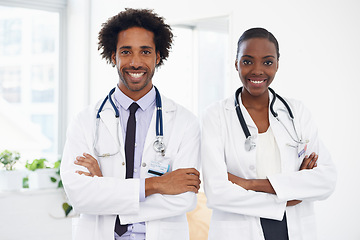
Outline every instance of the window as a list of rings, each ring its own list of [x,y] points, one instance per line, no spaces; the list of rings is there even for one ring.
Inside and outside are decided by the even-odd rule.
[[[60,82],[61,54],[61,46],[60,42],[62,9],[59,5],[47,9],[40,5],[45,2],[34,0],[29,7],[26,2],[11,6],[0,5],[0,122],[1,126],[0,151],[7,149],[20,152],[23,160],[44,157],[52,161],[57,160],[59,151],[59,120],[59,96],[61,87]]]
[[[229,51],[228,46],[229,36],[228,23],[229,25],[228,17],[224,16],[198,20],[179,24],[172,25],[174,36],[174,43],[167,61],[156,74],[154,84],[158,86],[162,89],[166,89],[166,94],[177,102],[184,106],[196,115],[200,117],[204,109],[213,102],[223,99],[227,90],[229,82],[228,78],[230,65],[227,60]]]

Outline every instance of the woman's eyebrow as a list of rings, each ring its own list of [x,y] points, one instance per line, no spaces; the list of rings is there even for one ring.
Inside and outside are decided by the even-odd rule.
[[[263,57],[263,59],[271,57],[269,58],[275,58],[275,56],[271,55],[266,55],[268,56]]]

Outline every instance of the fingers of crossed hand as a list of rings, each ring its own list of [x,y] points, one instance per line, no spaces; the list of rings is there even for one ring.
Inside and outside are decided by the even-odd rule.
[[[82,166],[88,169],[89,172],[81,171],[76,171],[77,173],[81,175],[82,174],[88,176],[97,176],[102,177],[102,174],[100,168],[96,159],[89,154],[85,153],[81,156],[76,157],[76,159],[74,163],[77,165]]]
[[[317,166],[318,155],[314,153],[311,153],[310,156],[305,156],[305,158],[304,158],[302,163],[300,167],[300,170],[308,169],[312,169]]]

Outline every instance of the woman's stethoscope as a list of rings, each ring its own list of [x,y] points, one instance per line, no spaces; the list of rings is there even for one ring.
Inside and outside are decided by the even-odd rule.
[[[292,139],[292,140],[298,144],[304,144],[305,142],[300,139],[297,133],[294,122],[294,116],[289,106],[285,100],[280,96],[274,92],[274,90],[269,87],[268,89],[269,89],[273,96],[273,98],[270,104],[270,110],[273,116],[281,123],[288,133]],[[244,133],[246,137],[245,144],[245,150],[250,151],[256,147],[256,143],[254,142],[253,137],[251,135],[246,123],[241,111],[238,99],[239,95],[242,91],[242,87],[240,87],[235,93],[235,106],[237,114],[239,120]],[[294,130],[296,135],[296,139],[294,138],[286,127],[283,123],[278,117],[278,113],[274,111],[273,106],[275,102],[276,98],[277,98],[283,103],[286,108],[288,112],[289,118],[291,119]]]
[[[165,151],[166,149],[165,145],[163,141],[163,127],[162,110],[162,106],[161,97],[159,92],[157,88],[154,86],[156,94],[156,138],[153,144],[154,149],[155,151],[163,156],[165,155]],[[94,141],[93,146],[95,154],[99,157],[107,157],[115,155],[119,153],[120,151],[120,144],[119,133],[118,135],[117,133],[118,142],[118,147],[119,145],[117,152],[113,153],[109,153],[101,154],[97,151],[96,147],[98,140],[98,136],[100,117],[100,112],[102,111],[105,104],[108,99],[113,108],[115,112],[115,116],[118,120],[117,127],[117,131],[118,134],[119,127],[119,112],[116,106],[111,97],[115,90],[115,88],[113,88],[105,98],[101,104],[96,116],[96,127]]]

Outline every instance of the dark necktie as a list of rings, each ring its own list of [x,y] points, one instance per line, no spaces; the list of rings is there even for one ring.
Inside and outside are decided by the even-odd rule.
[[[133,178],[134,164],[134,156],[135,144],[136,124],[135,113],[139,107],[139,105],[135,102],[130,105],[129,109],[130,113],[127,124],[125,140],[125,147],[126,169],[126,178]],[[128,225],[127,224],[123,225],[120,224],[120,221],[118,216],[117,215],[115,226],[115,232],[120,236],[122,236],[127,230]]]

